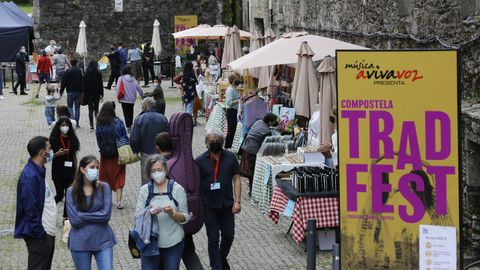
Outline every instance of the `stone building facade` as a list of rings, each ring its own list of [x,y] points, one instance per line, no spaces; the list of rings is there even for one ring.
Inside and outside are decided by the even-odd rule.
[[[147,0],[135,0],[123,1],[123,12],[114,12],[114,0],[34,0],[34,10],[33,14],[36,48],[44,48],[52,38],[67,51],[74,52],[77,41],[80,21],[84,20],[87,26],[87,39],[89,54],[89,58],[95,59],[110,48],[110,43],[123,41],[127,47],[132,43],[141,44],[146,39],[151,40],[154,20],[158,19],[160,23],[160,32],[163,51],[162,57],[174,55],[174,40],[171,34],[173,32],[175,15],[198,15],[198,23],[216,24],[223,19],[217,11],[222,8],[221,1],[213,0],[178,0],[174,1],[164,0],[159,1]]]
[[[304,31],[349,42],[376,49],[441,48],[457,48],[461,56],[461,67],[462,106],[461,124],[464,182],[464,213],[465,221],[473,225],[472,230],[467,230],[468,240],[480,251],[480,103],[480,88],[480,30],[480,1],[472,0],[323,0],[243,0],[243,13],[244,29],[249,30],[258,29],[262,32],[271,27],[277,34],[292,31]]]

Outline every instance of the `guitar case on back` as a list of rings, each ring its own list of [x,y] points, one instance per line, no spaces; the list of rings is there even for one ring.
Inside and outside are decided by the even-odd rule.
[[[184,230],[186,234],[194,234],[200,230],[203,225],[204,219],[203,202],[201,197],[200,184],[200,171],[193,158],[192,151],[193,127],[192,115],[181,112],[173,114],[170,120],[170,135],[173,146],[172,156],[167,162],[170,177],[172,178],[184,188],[187,196],[188,211],[190,212],[191,218],[184,226]]]

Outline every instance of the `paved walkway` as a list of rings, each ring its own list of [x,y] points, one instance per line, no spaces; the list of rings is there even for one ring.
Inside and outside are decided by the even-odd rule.
[[[26,259],[27,253],[25,245],[22,240],[13,239],[11,233],[13,229],[15,218],[16,185],[19,174],[28,158],[26,147],[28,140],[37,135],[49,136],[49,131],[45,120],[43,103],[32,101],[30,96],[16,96],[7,93],[12,89],[5,89],[7,99],[0,101],[0,138],[1,142],[0,169],[0,261],[1,269],[26,269]],[[236,231],[235,240],[229,256],[229,262],[233,269],[306,269],[306,253],[304,249],[305,245],[297,245],[290,235],[285,235],[291,222],[285,218],[280,219],[279,225],[274,225],[268,217],[261,214],[259,210],[249,204],[247,192],[242,192],[242,211],[236,218]],[[111,224],[116,235],[118,243],[114,249],[114,269],[140,269],[139,261],[131,258],[127,245],[128,231],[132,224],[137,194],[140,187],[140,169],[138,163],[127,167],[127,176],[124,194],[125,198],[125,209],[121,210],[113,209]],[[99,155],[95,135],[89,129],[87,107],[82,107],[81,112],[80,124],[81,128],[76,131],[81,144],[80,157],[89,154]],[[58,231],[53,265],[53,269],[74,269],[70,253],[61,239],[61,213],[64,204],[60,203],[57,226]],[[194,236],[197,251],[205,268],[209,270],[208,263],[207,242],[205,230],[203,229]],[[199,125],[194,131],[193,148],[194,157],[205,151],[204,136],[204,119],[199,117]],[[169,84],[165,83],[167,101],[166,118],[180,110],[180,99],[176,98],[176,89],[168,88]],[[320,252],[317,257],[317,269],[330,269],[331,256],[329,252]],[[105,91],[105,101],[114,100],[115,96],[114,91]],[[135,116],[140,112],[140,100],[135,107]],[[117,106],[117,115],[123,118],[120,106]],[[51,167],[47,165],[47,177],[50,178]],[[34,84],[28,87],[33,90],[38,85]],[[41,93],[41,101],[45,93],[44,87]],[[66,104],[65,96],[60,102]]]

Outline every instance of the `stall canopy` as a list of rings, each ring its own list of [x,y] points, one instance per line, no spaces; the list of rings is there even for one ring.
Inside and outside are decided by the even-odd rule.
[[[219,40],[224,39],[227,34],[229,27],[224,25],[215,25],[209,28],[207,24],[203,26],[190,29],[175,33],[173,33],[174,38],[194,38],[204,40]],[[250,33],[242,30],[239,30],[240,39],[245,40],[250,39],[251,35]]]
[[[367,49],[367,48],[353,44],[329,38],[314,35],[310,35],[306,32],[285,33],[282,38],[276,40],[228,64],[232,70],[239,70],[249,68],[273,65],[289,64],[293,64],[297,62],[297,51],[301,44],[306,41],[314,52],[313,61],[318,61],[329,55],[331,56],[335,55],[336,50],[344,49],[345,50],[358,50]]]
[[[11,62],[15,61],[15,56],[22,45],[29,49],[30,36],[33,28],[33,20],[22,11],[12,2],[0,2],[0,62]]]

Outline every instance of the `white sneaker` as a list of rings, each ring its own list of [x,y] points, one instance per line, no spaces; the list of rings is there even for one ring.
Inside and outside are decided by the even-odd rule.
[[[0,100],[5,100],[5,97],[2,95],[0,95]]]

